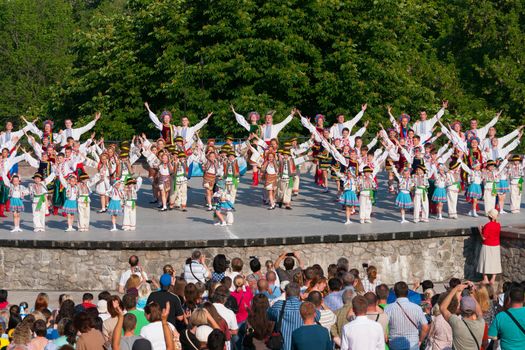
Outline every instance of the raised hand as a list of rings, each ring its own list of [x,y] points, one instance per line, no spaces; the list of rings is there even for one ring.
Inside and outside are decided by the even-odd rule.
[[[150,108],[148,102],[144,102],[144,106],[149,110]]]
[[[213,114],[213,112],[209,112],[207,116],[207,118],[210,118]]]
[[[365,104],[362,104],[361,108],[363,112],[366,111],[367,107],[367,103],[363,103]]]
[[[167,322],[170,311],[170,303],[168,302],[166,302],[165,308],[162,310],[161,317],[162,322]]]
[[[443,100],[442,103],[442,107],[446,109],[447,107],[448,109],[448,100]]]
[[[101,113],[99,112],[98,111],[95,115],[95,120],[97,120],[98,121],[101,117]]]

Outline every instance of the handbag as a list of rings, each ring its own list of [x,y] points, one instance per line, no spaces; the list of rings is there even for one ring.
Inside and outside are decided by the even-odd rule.
[[[282,321],[283,319],[286,302],[286,300],[285,300],[282,305],[278,320],[278,321],[274,330],[268,339],[266,343],[267,347],[272,350],[281,350],[284,344],[284,339],[281,330]]]

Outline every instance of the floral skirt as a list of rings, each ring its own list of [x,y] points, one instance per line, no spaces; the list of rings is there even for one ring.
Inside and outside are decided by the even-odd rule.
[[[107,208],[107,213],[112,216],[118,216],[122,215],[122,210],[121,201],[119,200],[111,199]]]

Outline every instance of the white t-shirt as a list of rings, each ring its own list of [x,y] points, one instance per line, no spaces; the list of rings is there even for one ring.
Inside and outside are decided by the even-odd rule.
[[[214,306],[219,314],[226,322],[230,330],[237,330],[238,326],[235,313],[229,309],[224,306],[223,304],[217,303],[213,303]]]
[[[344,326],[342,331],[341,350],[351,350],[355,349],[364,350],[384,350],[385,346],[384,334],[382,326],[378,323],[368,319],[367,316],[358,316],[352,321]]]
[[[208,271],[202,264],[192,260],[191,265],[191,270],[190,268],[190,264],[185,264],[184,267],[184,279],[185,279],[187,283],[196,283],[200,281],[200,282],[205,283],[207,278],[209,274]]]
[[[125,286],[132,273],[132,272],[131,268],[123,272],[120,278],[119,285],[123,287]],[[138,276],[141,277],[141,272],[139,271],[135,272],[133,272],[133,274]],[[146,279],[148,279],[147,275],[144,271],[144,275]]]
[[[142,328],[140,332],[140,336],[146,338],[151,342],[153,350],[166,350],[166,345],[164,339],[164,335],[161,321],[155,321],[157,322],[150,323]],[[172,331],[176,328],[170,323],[167,323]]]

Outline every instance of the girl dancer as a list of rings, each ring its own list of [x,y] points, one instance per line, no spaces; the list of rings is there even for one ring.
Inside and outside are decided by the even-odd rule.
[[[359,201],[356,194],[357,188],[357,184],[355,176],[352,168],[348,168],[344,174],[338,172],[334,166],[333,169],[335,173],[343,182],[343,186],[344,190],[342,195],[340,196],[339,201],[345,208],[346,220],[344,225],[352,224],[350,218],[355,212],[355,207],[359,205]]]
[[[472,209],[468,214],[469,216],[478,217],[477,208],[478,200],[482,198],[483,196],[481,188],[482,179],[481,164],[477,160],[473,160],[472,165],[472,169],[468,166],[460,159],[457,160],[460,162],[461,167],[468,175],[468,182],[469,184],[466,195],[467,195],[467,199],[471,201],[472,205]]]
[[[134,231],[136,228],[136,211],[137,193],[140,188],[142,184],[142,178],[138,177],[137,179],[132,178],[128,178],[125,183],[124,194],[124,213],[123,224],[122,226],[124,231]]]
[[[398,172],[392,161],[390,161],[391,169],[395,176],[398,180],[399,184],[399,192],[396,198],[395,205],[400,209],[401,217],[401,223],[409,222],[405,218],[405,213],[406,209],[410,209],[414,207],[414,205],[410,193],[414,186],[413,178],[410,176],[411,170],[408,166],[402,169],[402,177]]]
[[[416,168],[413,176],[413,180],[415,188],[414,199],[414,222],[416,223],[420,221],[420,214],[421,216],[421,222],[428,222],[429,209],[428,200],[428,191],[429,183],[428,178],[426,174],[426,168],[423,164],[419,164]]]
[[[117,180],[108,192],[107,194],[110,199],[107,211],[111,218],[112,223],[112,227],[109,231],[116,231],[118,230],[116,225],[117,217],[122,215],[123,210],[122,209],[122,201],[124,198],[124,193],[121,187],[121,181]]]
[[[34,183],[29,186],[29,193],[32,198],[32,206],[33,216],[34,232],[45,232],[45,218],[48,211],[48,204],[46,196],[48,191],[47,186],[55,179],[55,174],[51,172],[48,177],[44,179],[42,174],[36,172],[33,177]]]
[[[76,175],[72,173],[68,176],[68,180],[66,180],[61,172],[58,173],[60,184],[64,189],[65,199],[62,208],[63,213],[68,216],[67,217],[68,228],[64,231],[69,232],[76,231],[73,226],[75,215],[78,211],[78,200],[79,188],[77,183],[77,179]]]
[[[277,189],[278,165],[273,152],[268,152],[266,159],[262,166],[261,170],[265,177],[265,187],[264,187],[267,192],[267,197],[269,201],[269,206],[268,210],[274,210],[276,205],[275,198],[275,192]]]
[[[15,174],[9,179],[5,171],[2,176],[3,181],[5,185],[9,190],[10,210],[13,214],[14,228],[9,232],[22,232],[22,229],[20,227],[20,215],[24,210],[23,197],[29,194],[28,189],[20,184],[20,180],[19,175]]]
[[[510,159],[511,164],[509,164],[508,169],[508,176],[510,179],[510,209],[512,214],[516,214],[520,212],[521,201],[521,197],[523,182],[523,178],[524,174],[523,167],[521,163],[521,157],[515,153]]]
[[[446,201],[447,203],[447,198],[446,183],[447,177],[446,168],[444,164],[440,163],[435,171],[434,176],[434,190],[432,196],[432,200],[436,205],[437,216],[436,219],[439,220],[443,220],[442,216],[443,206]]]

